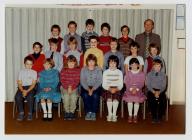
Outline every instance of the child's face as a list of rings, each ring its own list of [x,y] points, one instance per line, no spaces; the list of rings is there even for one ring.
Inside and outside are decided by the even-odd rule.
[[[52,52],[56,52],[57,48],[57,44],[53,43],[51,43],[50,46]]]
[[[128,29],[127,28],[123,28],[122,30],[122,34],[123,36],[127,36],[128,34]]]
[[[86,27],[86,29],[88,32],[92,32],[94,28],[94,26],[90,24],[89,23]]]
[[[74,24],[70,24],[68,28],[70,33],[75,33],[76,32],[76,28]]]
[[[153,27],[154,27],[151,21],[147,21],[144,25],[145,31],[148,32],[152,32]]]
[[[89,60],[88,63],[88,67],[95,67],[95,61],[93,60]]]
[[[117,48],[117,42],[113,41],[115,42],[110,42],[111,51],[112,50],[116,50]]]
[[[33,65],[33,62],[29,60],[28,59],[25,63],[25,68],[27,69],[31,69]]]
[[[154,63],[153,68],[156,72],[160,72],[161,68],[161,65],[159,64],[155,64]]]
[[[151,48],[150,51],[150,52],[152,56],[156,56],[158,52],[159,51],[155,48]]]
[[[91,39],[90,42],[90,47],[92,48],[96,48],[98,43],[96,39]]]
[[[51,68],[51,64],[50,64],[47,62],[43,64],[45,70],[47,70]]]
[[[36,54],[41,52],[41,49],[39,45],[35,45],[33,48],[34,53],[36,53]]]
[[[113,61],[110,61],[109,64],[109,68],[113,70],[117,69],[117,63]]]
[[[53,28],[52,32],[51,32],[53,37],[55,37],[59,36],[60,33],[58,29],[57,28]]]
[[[138,70],[139,65],[136,63],[134,63],[130,65],[131,69],[131,70],[136,71]]]
[[[104,36],[108,36],[109,34],[109,29],[107,27],[103,27],[102,32],[102,33]]]
[[[71,50],[75,50],[76,48],[76,43],[71,42],[70,44],[69,42],[69,46]]]
[[[133,54],[137,54],[137,50],[138,51],[137,47],[133,46],[131,46],[131,53]]]
[[[68,68],[74,68],[75,66],[75,62],[71,61],[68,61],[67,65],[68,63]]]

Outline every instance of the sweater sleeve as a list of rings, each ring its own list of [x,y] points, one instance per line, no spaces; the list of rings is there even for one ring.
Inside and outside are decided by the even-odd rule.
[[[103,69],[104,57],[102,50],[98,58],[98,65],[99,65],[101,69]]]
[[[106,91],[107,89],[108,91],[109,87],[107,84],[107,71],[104,71],[103,75],[103,79],[102,86]]]
[[[124,57],[121,53],[120,58],[120,64],[121,70],[123,73],[124,74],[125,73],[124,68]]]
[[[61,54],[59,54],[58,57],[58,71],[60,72],[62,70],[63,66],[63,58]]]
[[[123,87],[123,75],[121,71],[119,71],[119,73],[120,77],[118,78],[120,78],[119,81],[118,89],[121,90]]]
[[[153,90],[151,83],[151,76],[150,72],[149,72],[146,77],[146,82],[148,90],[152,92]]]
[[[163,72],[162,82],[160,92],[163,92],[166,88],[167,81],[166,76]]]
[[[97,76],[95,85],[92,87],[95,89],[99,88],[100,85],[101,87],[102,81],[102,70],[99,69],[97,73]]]
[[[88,88],[88,86],[86,78],[87,77],[86,73],[85,68],[82,68],[80,76],[80,82],[82,87],[87,90]]]
[[[144,73],[147,74],[148,64],[148,62],[146,58],[144,65]]]

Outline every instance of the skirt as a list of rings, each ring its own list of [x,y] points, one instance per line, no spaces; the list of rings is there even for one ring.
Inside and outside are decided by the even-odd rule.
[[[125,93],[122,99],[123,101],[128,102],[142,103],[147,99],[145,95],[141,92],[136,94],[132,94],[131,92],[125,92]]]
[[[38,102],[42,99],[48,99],[52,101],[53,103],[57,103],[61,102],[61,94],[59,92],[55,91],[45,92],[42,91],[40,92],[35,95],[36,101],[37,102]]]
[[[118,92],[114,94],[113,94],[109,91],[107,91],[105,90],[102,95],[103,98],[106,102],[108,98],[109,99],[116,100],[120,101],[121,100],[121,96],[120,92]]]

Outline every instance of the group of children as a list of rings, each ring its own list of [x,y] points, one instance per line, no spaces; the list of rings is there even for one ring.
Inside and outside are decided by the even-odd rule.
[[[88,19],[85,24],[86,26],[86,31],[80,36],[76,33],[77,25],[75,21],[70,21],[68,25],[69,33],[64,36],[64,39],[59,36],[61,31],[59,25],[53,25],[51,29],[52,37],[48,40],[49,46],[43,53],[43,46],[38,42],[33,43],[33,53],[28,55],[24,60],[25,68],[20,71],[18,79],[18,90],[15,97],[19,112],[17,120],[21,122],[24,118],[23,100],[27,100],[29,108],[28,113],[27,120],[32,120],[34,97],[36,102],[40,102],[43,110],[43,120],[52,120],[52,103],[56,103],[63,102],[64,114],[64,120],[74,120],[77,100],[79,95],[83,97],[85,116],[85,120],[96,120],[96,114],[98,109],[100,96],[103,96],[104,100],[106,101],[108,110],[107,121],[117,122],[117,110],[119,105],[119,101],[122,100],[127,103],[128,111],[128,123],[137,123],[138,117],[139,104],[143,102],[148,98],[149,105],[152,116],[152,122],[156,123],[160,121],[165,110],[165,95],[166,83],[165,66],[163,58],[159,56],[159,47],[155,44],[149,44],[149,50],[150,54],[144,61],[142,56],[138,56],[139,47],[138,43],[128,37],[129,29],[125,24],[121,29],[123,37],[117,39],[109,35],[110,29],[110,25],[104,22],[101,26],[102,35],[100,36],[93,31],[95,23],[92,19]],[[121,45],[122,42],[126,43],[129,42],[129,46],[125,50]],[[148,90],[143,90],[145,86]],[[146,95],[143,91],[147,91]],[[124,52],[123,54],[120,50]]]

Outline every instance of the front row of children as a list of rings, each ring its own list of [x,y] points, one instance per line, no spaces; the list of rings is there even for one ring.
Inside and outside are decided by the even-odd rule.
[[[15,97],[19,112],[17,120],[21,122],[24,118],[23,99],[27,100],[28,106],[28,113],[27,120],[32,120],[34,96],[37,103],[40,101],[43,111],[43,120],[52,120],[52,103],[57,103],[61,102],[61,98],[63,98],[65,111],[64,118],[67,120],[75,119],[75,112],[78,95],[78,86],[80,81],[81,89],[81,95],[84,102],[85,120],[96,120],[96,114],[99,104],[99,98],[101,94],[107,102],[108,115],[106,120],[116,122],[118,118],[116,114],[121,96],[123,101],[127,102],[128,110],[128,123],[137,123],[137,116],[139,108],[139,103],[143,103],[146,98],[143,92],[143,88],[146,83],[149,106],[152,116],[152,122],[156,123],[161,120],[165,110],[165,102],[166,98],[165,94],[166,82],[166,77],[165,73],[161,71],[162,65],[162,61],[159,59],[154,59],[153,62],[152,71],[148,73],[145,81],[145,74],[139,70],[140,64],[138,58],[131,58],[129,62],[129,70],[126,74],[123,82],[123,73],[117,68],[119,64],[118,56],[112,55],[108,58],[108,67],[102,74],[102,70],[97,64],[97,57],[93,54],[89,54],[86,60],[86,66],[80,70],[77,66],[77,59],[72,55],[68,56],[67,61],[67,68],[63,68],[60,73],[54,68],[54,62],[51,58],[47,58],[43,64],[44,70],[37,75],[37,72],[31,69],[33,65],[33,59],[28,55],[24,60],[25,68],[20,71],[18,81],[18,90]],[[123,83],[126,85],[126,90],[122,96]],[[58,87],[59,81],[61,84],[60,88],[62,95],[58,91]],[[103,90],[100,88],[102,84]]]

